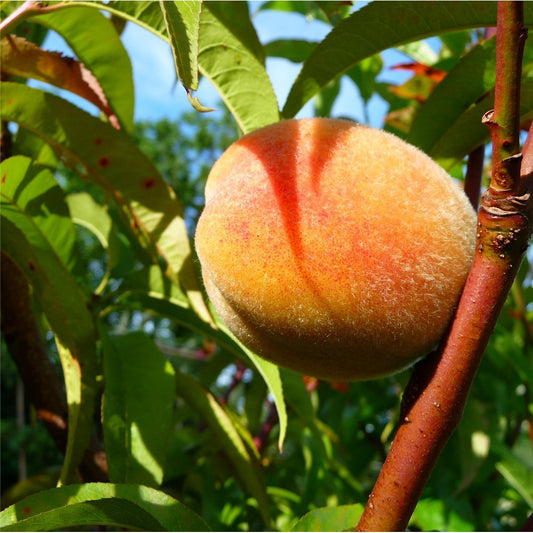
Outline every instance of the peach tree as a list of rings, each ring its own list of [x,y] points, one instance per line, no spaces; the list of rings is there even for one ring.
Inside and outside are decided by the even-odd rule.
[[[2,133],[1,192],[2,322],[3,348],[16,366],[39,421],[62,454],[61,468],[38,487],[36,476],[4,491],[0,525],[5,530],[41,530],[93,526],[142,530],[405,530],[505,530],[531,526],[533,417],[531,398],[533,342],[533,283],[527,250],[532,231],[533,135],[526,136],[533,118],[533,48],[527,41],[527,28],[533,25],[533,4],[518,2],[371,2],[355,11],[349,2],[165,2],[30,1],[1,3]],[[126,23],[139,25],[169,44],[181,93],[206,125],[211,111],[196,95],[202,77],[214,86],[242,136],[296,115],[313,99],[316,116],[331,116],[343,82],[355,85],[365,105],[378,96],[388,107],[382,127],[418,148],[460,182],[477,213],[474,259],[458,305],[439,346],[411,369],[378,380],[347,383],[321,381],[278,366],[258,356],[226,327],[206,296],[192,237],[197,219],[186,216],[199,195],[191,192],[195,161],[182,181],[170,181],[148,138],[134,141],[134,86],[130,59],[120,37]],[[331,28],[322,41],[286,39],[260,42],[251,10],[316,18]],[[265,64],[273,56],[302,66],[280,108]],[[382,53],[392,48],[404,53],[411,78],[398,85],[381,81]],[[75,53],[72,59],[41,47],[47,32],[57,32]],[[64,97],[68,91],[91,103],[95,112],[84,111]],[[99,248],[98,259],[87,255],[87,238]],[[187,151],[185,140],[161,150]],[[438,38],[438,48],[427,45],[430,36]],[[38,80],[50,85],[37,87],[26,80]]]

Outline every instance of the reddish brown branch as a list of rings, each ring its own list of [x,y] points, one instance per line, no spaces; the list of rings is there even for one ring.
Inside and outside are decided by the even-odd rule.
[[[8,350],[16,365],[30,399],[45,427],[60,451],[65,453],[68,433],[67,421],[68,411],[66,399],[59,377],[45,349],[33,311],[28,285],[23,274],[11,259],[1,252],[1,329]],[[84,456],[79,468],[82,479],[86,481],[107,481],[107,466],[105,454],[100,443],[94,438]]]
[[[531,179],[519,179],[520,159],[518,154],[519,98],[516,89],[519,85],[525,32],[520,20],[521,6],[516,2],[500,1],[498,13],[497,92],[494,112],[489,116],[492,139],[495,146],[491,186],[482,199],[478,219],[477,245],[473,265],[448,335],[438,352],[427,358],[416,366],[403,398],[400,425],[389,453],[356,529],[365,531],[396,531],[405,529],[432,470],[445,444],[460,421],[470,387],[482,356],[516,274],[531,234]]]

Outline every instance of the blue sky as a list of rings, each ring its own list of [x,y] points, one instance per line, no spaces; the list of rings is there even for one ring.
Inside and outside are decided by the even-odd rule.
[[[184,90],[180,85],[175,83],[176,79],[171,51],[169,45],[156,36],[135,24],[128,23],[122,37],[132,62],[136,95],[135,116],[136,120],[157,120],[162,118],[177,119],[180,113],[191,108]],[[264,43],[281,38],[296,38],[318,41],[323,39],[332,28],[328,25],[316,20],[309,21],[301,15],[276,11],[262,11],[254,14],[253,19],[260,41]],[[281,108],[301,66],[279,58],[268,58],[266,66],[280,106]],[[347,79],[342,82],[341,93],[331,114],[348,116],[360,121],[364,121],[362,102],[354,83]],[[397,81],[408,78],[407,72],[390,71],[390,65],[407,60],[406,56],[394,51],[388,51],[383,54],[385,66],[380,79]],[[205,78],[201,83],[197,95],[201,103],[207,106],[216,106],[219,102],[218,93]],[[370,102],[370,125],[381,128],[386,107],[384,102],[376,95]],[[45,48],[56,50],[72,55],[60,37],[51,33],[44,44]],[[312,104],[310,101],[297,116],[303,117],[312,116]],[[365,3],[357,2],[357,9]],[[256,7],[252,1],[252,12]]]

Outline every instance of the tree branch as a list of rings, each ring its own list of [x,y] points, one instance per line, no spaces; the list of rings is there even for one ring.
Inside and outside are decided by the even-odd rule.
[[[403,397],[400,424],[391,448],[357,527],[361,531],[396,531],[405,529],[437,459],[445,444],[459,423],[473,378],[525,252],[531,232],[531,179],[519,177],[520,161],[518,138],[519,130],[519,92],[523,48],[526,34],[521,19],[521,2],[500,1],[498,5],[497,52],[497,79],[494,112],[488,115],[493,143],[493,169],[490,189],[482,197],[478,220],[477,246],[473,263],[457,311],[447,336],[439,350],[416,365]]]

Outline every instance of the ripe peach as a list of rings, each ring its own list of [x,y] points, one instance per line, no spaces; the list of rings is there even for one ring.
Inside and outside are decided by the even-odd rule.
[[[205,189],[206,204],[198,225],[195,239],[206,289],[215,308],[232,332],[257,354],[276,363],[312,376],[339,381],[374,378],[396,372],[432,350],[441,338],[454,311],[474,255],[476,216],[464,193],[446,172],[421,151],[388,133],[342,120],[316,118],[282,121],[250,133],[231,145],[213,167]]]

